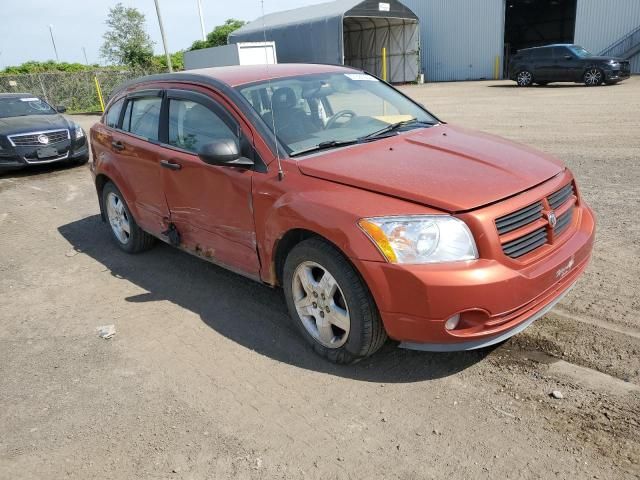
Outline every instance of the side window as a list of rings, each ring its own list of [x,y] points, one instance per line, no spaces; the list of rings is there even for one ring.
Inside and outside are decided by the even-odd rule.
[[[570,51],[564,47],[553,47],[553,55],[554,59],[558,60],[560,59],[564,59],[565,56],[570,54]]]
[[[109,127],[113,128],[117,128],[122,106],[124,102],[124,99],[120,99],[112,105],[107,113],[105,120],[105,124]]]
[[[201,104],[193,101],[181,99],[170,99],[169,106],[168,140],[170,145],[196,153],[206,144],[225,139],[236,139],[237,135],[218,115],[208,108]]]
[[[125,114],[125,118],[123,122],[123,129],[132,133],[151,140],[158,141],[158,132],[160,112],[162,98],[158,97],[142,97],[129,100]]]

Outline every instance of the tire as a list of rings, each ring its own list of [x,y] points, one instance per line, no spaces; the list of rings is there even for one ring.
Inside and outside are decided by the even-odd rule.
[[[138,226],[130,212],[122,194],[113,183],[109,182],[104,187],[102,193],[102,200],[106,218],[109,225],[112,236],[119,247],[124,251],[132,254],[141,252],[150,249],[154,244],[156,240],[154,237],[144,231]]]
[[[601,69],[595,68],[590,68],[584,73],[583,78],[584,83],[587,87],[598,86],[602,84],[604,80],[604,75]]]
[[[343,254],[330,244],[318,238],[310,238],[295,246],[285,260],[283,275],[284,293],[290,316],[305,338],[312,346],[315,352],[331,362],[339,364],[351,364],[371,355],[381,348],[387,338],[379,313],[369,290],[359,275]],[[310,313],[304,316],[300,311]]]
[[[516,82],[519,87],[528,87],[532,85],[534,81],[533,79],[533,75],[530,71],[526,70],[520,70],[516,75]]]

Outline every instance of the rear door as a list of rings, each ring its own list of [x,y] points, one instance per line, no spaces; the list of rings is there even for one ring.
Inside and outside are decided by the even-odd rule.
[[[203,145],[220,140],[232,139],[238,143],[244,156],[253,156],[253,141],[251,130],[227,109],[223,97],[193,89],[168,89],[163,109],[162,150],[161,158],[163,183],[172,221],[180,234],[182,246],[203,257],[232,269],[254,277],[258,277],[259,269],[252,203],[252,177],[254,173],[251,169],[208,165],[196,155]]]
[[[159,135],[160,115],[163,96],[163,90],[144,90],[128,95],[122,116],[120,129],[113,131],[111,147],[118,160],[118,169],[121,176],[127,184],[127,193],[123,192],[135,213],[137,223],[145,230],[157,235],[165,230],[169,214],[168,207],[165,199],[160,171],[159,156]]]
[[[551,48],[537,48],[532,51],[532,60],[535,68],[534,77],[534,81],[542,81],[546,82],[553,81],[554,71],[554,61]]]

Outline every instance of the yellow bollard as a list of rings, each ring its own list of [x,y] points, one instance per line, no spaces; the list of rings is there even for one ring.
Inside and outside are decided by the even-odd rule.
[[[499,79],[499,74],[500,58],[497,54],[495,58],[494,69],[494,79],[497,80]]]
[[[387,73],[386,54],[386,47],[382,47],[382,79],[387,82]]]
[[[102,112],[104,112],[105,108],[103,98],[97,76],[94,76],[95,85],[99,100],[101,107]]]

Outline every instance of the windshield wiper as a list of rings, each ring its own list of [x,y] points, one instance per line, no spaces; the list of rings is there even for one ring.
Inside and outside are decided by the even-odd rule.
[[[434,123],[422,121],[417,120],[415,117],[410,119],[397,122],[387,125],[381,129],[376,131],[372,133],[359,138],[359,141],[366,141],[367,139],[371,139],[376,138],[388,133],[393,132],[404,126],[411,124],[419,124],[432,126]]]
[[[292,157],[303,154],[311,152],[323,150],[345,146],[352,145],[360,142],[357,140],[348,140],[344,141],[332,140],[321,142],[314,146],[301,150],[296,151],[290,154]]]

